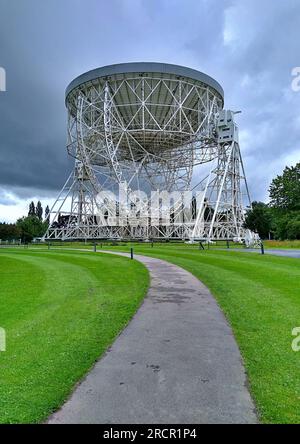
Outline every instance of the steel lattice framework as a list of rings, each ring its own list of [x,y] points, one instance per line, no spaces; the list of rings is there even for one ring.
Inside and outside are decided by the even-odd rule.
[[[245,198],[250,206],[249,195],[240,152],[237,127],[234,121],[234,112],[223,110],[223,90],[215,80],[202,73],[184,67],[155,63],[131,63],[100,68],[84,74],[73,81],[66,90],[66,104],[68,111],[68,153],[75,158],[75,167],[51,209],[49,226],[45,239],[117,239],[136,238],[143,239],[160,238],[197,240],[232,239],[242,239],[246,236],[243,227]],[[207,173],[192,187],[194,166],[199,177],[202,167]]]

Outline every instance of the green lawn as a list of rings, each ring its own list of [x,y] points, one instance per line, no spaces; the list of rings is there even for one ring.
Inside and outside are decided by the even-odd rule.
[[[201,251],[193,246],[157,245],[134,245],[134,252],[158,257],[181,266],[191,272],[209,287],[223,310],[232,327],[244,359],[250,383],[250,389],[257,406],[261,421],[268,423],[300,423],[300,352],[292,352],[291,343],[294,338],[291,334],[293,328],[300,325],[300,260],[253,253],[243,253],[211,250]],[[122,247],[125,252],[130,247]]]
[[[52,250],[46,251],[36,248],[27,252],[22,249],[12,253],[0,249],[0,257],[6,262],[2,266],[6,291],[1,293],[1,317],[0,326],[8,326],[8,352],[0,354],[0,363],[4,365],[4,384],[0,380],[0,401],[3,408],[2,421],[36,421],[46,416],[49,411],[59,405],[75,383],[90,366],[99,353],[99,336],[101,353],[134,312],[145,291],[147,280],[145,270],[135,262],[91,253],[83,253]],[[243,253],[212,249],[203,251],[196,245],[171,244],[157,245],[133,243],[134,252],[158,257],[177,264],[190,271],[210,288],[231,324],[244,360],[250,383],[250,389],[257,406],[261,421],[268,423],[300,423],[300,352],[291,351],[292,329],[300,324],[300,260],[253,253]],[[107,249],[129,251],[131,243],[124,246],[102,245]],[[129,307],[130,288],[134,289],[134,303]],[[105,306],[95,313],[95,306],[99,308],[98,296]],[[125,298],[124,311],[120,309],[120,299]],[[89,289],[95,287],[97,296]],[[8,295],[13,304],[7,304]],[[87,302],[82,305],[83,295]],[[93,247],[86,245],[90,252]],[[74,270],[69,274],[70,266]]]
[[[0,249],[0,327],[5,328],[7,337],[7,352],[0,352],[0,423],[34,423],[42,421],[66,399],[74,386],[106,349],[130,319],[140,304],[148,286],[148,273],[142,264],[122,257],[82,252],[50,251],[17,249],[13,250]]]

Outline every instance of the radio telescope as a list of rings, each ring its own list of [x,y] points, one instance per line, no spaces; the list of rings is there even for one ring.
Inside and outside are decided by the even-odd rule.
[[[49,227],[44,239],[137,239],[146,240],[153,239],[218,240],[244,240],[246,233],[244,227],[244,205],[251,205],[239,146],[238,131],[233,110],[223,110],[224,98],[223,89],[214,79],[201,72],[181,66],[158,63],[127,63],[102,67],[83,74],[71,82],[66,91],[66,105],[68,112],[68,154],[74,157],[74,168],[50,212]]]

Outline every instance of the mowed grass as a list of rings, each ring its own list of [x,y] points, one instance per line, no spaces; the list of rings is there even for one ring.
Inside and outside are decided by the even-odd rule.
[[[0,254],[0,327],[5,328],[7,337],[7,350],[0,353],[0,423],[34,423],[44,421],[50,413],[59,407],[68,396],[74,386],[112,342],[138,308],[147,290],[149,279],[147,270],[138,262],[116,256],[74,251],[11,250],[1,249]]]
[[[300,423],[300,352],[296,353],[291,349],[293,327],[300,326],[300,260],[253,253],[243,253],[230,251],[218,251],[214,249],[201,251],[197,245],[153,244],[141,244],[136,243],[113,247],[103,243],[103,248],[107,249],[128,251],[132,245],[134,252],[157,257],[174,263],[190,271],[210,288],[232,327],[243,357],[250,384],[250,390],[255,401],[261,422],[270,423]],[[61,258],[68,255],[64,249],[59,254],[54,250],[42,253],[37,247],[31,254],[51,261],[51,256]],[[40,368],[36,364],[27,383],[31,390],[35,391],[35,372]],[[84,372],[74,377],[74,372],[68,372],[73,379],[64,392],[68,394],[73,384]],[[16,390],[7,403],[14,402],[18,405],[20,391]],[[64,395],[45,409],[54,408],[62,402]],[[69,251],[69,260],[79,254],[75,251]],[[86,337],[93,341],[93,331],[88,331]],[[57,340],[60,345],[68,341],[68,337]],[[54,384],[55,378],[52,378],[53,391],[57,390],[59,384]],[[2,403],[2,379],[0,385],[0,403]],[[65,354],[69,354],[69,347],[62,346]],[[85,256],[101,256],[86,251]],[[103,255],[103,261],[108,263],[110,257]],[[42,338],[36,349],[44,345]],[[73,246],[84,248],[83,244],[73,244]],[[116,272],[114,282],[121,278]],[[5,353],[1,353],[0,358],[2,364]],[[82,359],[82,367],[85,363],[84,353]],[[50,279],[55,280],[52,275],[49,270]],[[7,375],[13,375],[12,371],[7,371]],[[91,245],[84,246],[91,251]],[[45,304],[49,304],[49,298],[46,298]],[[22,288],[28,285],[25,280]],[[31,316],[28,312],[28,323]],[[42,396],[39,402],[43,403]],[[25,403],[25,414],[27,408]]]
[[[191,272],[210,288],[232,327],[243,357],[250,384],[250,389],[256,404],[261,422],[269,423],[300,423],[300,352],[294,352],[291,347],[293,337],[291,333],[293,328],[300,325],[300,260],[253,253],[209,250],[202,251],[192,246],[169,245],[140,245],[134,244],[134,252],[157,257],[176,264]],[[122,250],[128,251],[130,247],[123,247]]]

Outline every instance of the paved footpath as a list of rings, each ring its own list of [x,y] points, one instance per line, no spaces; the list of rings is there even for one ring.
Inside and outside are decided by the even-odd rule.
[[[289,249],[291,250],[277,249],[269,249],[271,250],[266,249],[265,252],[267,254],[277,255],[280,256],[296,258],[300,258],[300,250],[296,250]]]
[[[129,324],[75,390],[63,407],[49,418],[49,423],[132,423],[158,423],[162,424],[181,423],[257,423],[254,405],[248,392],[246,376],[239,351],[231,330],[223,314],[207,288],[193,275],[179,267],[158,259],[136,255],[135,258],[142,262],[150,270],[151,284],[145,300]]]

